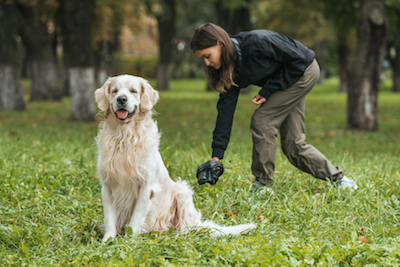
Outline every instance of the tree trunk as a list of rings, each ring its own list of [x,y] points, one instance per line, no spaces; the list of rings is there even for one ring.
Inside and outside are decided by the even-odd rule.
[[[326,50],[325,45],[321,42],[317,45],[316,52],[315,50],[317,57],[315,58],[317,58],[320,69],[320,74],[318,82],[318,84],[323,84],[325,81],[326,77],[325,58]]]
[[[95,118],[95,108],[93,95],[94,89],[94,74],[92,42],[92,25],[94,18],[95,0],[61,0],[60,5],[61,21],[64,51],[66,51],[68,56],[67,75],[67,80],[71,97],[71,119],[81,121],[93,121]]]
[[[215,8],[217,12],[218,16],[218,24],[226,30],[230,35],[234,35],[241,31],[247,31],[252,29],[250,18],[250,0],[246,0],[242,2],[240,7],[236,9],[231,8],[227,7],[227,2],[225,1],[219,0],[215,2]]]
[[[391,60],[392,70],[393,88],[393,92],[400,92],[400,47],[396,47],[396,53],[395,58]]]
[[[18,6],[23,18],[20,33],[23,42],[26,48],[27,56],[27,72],[30,76],[32,83],[30,101],[40,101],[52,99],[57,100],[61,100],[61,93],[58,84],[58,73],[55,55],[53,49],[53,40],[48,31],[47,21],[43,21],[38,5],[30,6],[22,4],[18,4]]]
[[[61,100],[61,93],[58,86],[58,72],[56,64],[53,60],[47,61],[38,61],[34,60],[28,63],[28,67],[30,70],[32,82],[32,85],[30,97],[30,101],[40,101],[52,99],[53,100]]]
[[[0,64],[0,105],[3,110],[25,110],[25,103],[24,105],[20,81],[20,71],[18,67],[11,65]]]
[[[93,100],[94,74],[94,67],[70,67],[69,70],[70,91],[71,97],[71,116],[73,120],[86,121],[92,121],[94,117],[95,104]]]
[[[112,58],[112,46],[111,42],[104,40],[102,40],[97,43],[97,48],[94,54],[95,70],[95,76],[96,86],[100,86],[103,85],[107,78],[111,74]]]
[[[106,68],[104,58],[102,54],[100,53],[95,53],[95,64],[94,68],[95,72],[95,83],[97,88],[97,86],[99,87],[104,84],[108,76],[107,73],[108,73]]]
[[[60,78],[61,82],[61,96],[66,97],[70,96],[69,83],[69,77],[68,73],[69,59],[68,47],[69,43],[68,31],[64,31],[65,24],[64,26],[63,17],[64,9],[62,4],[60,0],[60,6],[57,10],[55,19],[56,27],[59,31],[59,36],[61,36],[62,55],[61,62]]]
[[[218,17],[218,24],[222,27],[232,36],[242,31],[247,31],[252,29],[252,25],[250,19],[250,0],[246,0],[242,2],[240,7],[236,9],[226,7],[227,2],[225,1],[219,0],[215,2],[215,7]],[[241,89],[240,92],[242,94],[249,94],[252,89],[252,85]],[[209,86],[209,82],[206,90],[213,90]]]
[[[157,86],[156,84],[157,89],[162,90],[169,90],[169,86],[170,74],[171,64],[167,64],[163,65],[164,64],[159,63],[157,67],[157,75],[156,73]]]
[[[176,5],[175,0],[164,0],[162,6],[163,11],[161,15],[156,16],[158,24],[159,40],[159,60],[156,77],[157,77],[156,88],[159,90],[169,90],[170,71],[172,60],[172,56],[174,45],[174,40],[176,32]]]
[[[349,87],[347,109],[348,127],[353,129],[374,130],[378,129],[378,99],[380,71],[386,36],[387,26],[384,0],[360,0],[360,12],[357,29],[357,45],[355,59],[352,65],[350,81],[351,86]]]
[[[61,80],[61,94],[66,97],[70,96],[70,88],[68,70],[69,72],[69,62],[68,43],[67,45],[64,41],[64,35],[63,33],[62,57],[62,61]]]
[[[400,9],[392,7],[396,16],[396,20],[397,18],[396,24],[394,27],[396,30],[391,34],[396,36],[394,38],[393,35],[389,43],[389,41],[388,40],[387,47],[387,57],[390,62],[392,69],[392,75],[393,89],[392,87],[393,92],[400,92],[400,46],[399,42],[400,20]],[[390,52],[391,48],[394,48],[396,54],[392,56]]]
[[[345,34],[339,34],[338,37],[338,48],[337,46],[338,55],[339,69],[340,87],[339,91],[343,93],[347,93],[348,92],[349,84],[349,48],[347,42],[347,33]]]
[[[15,4],[8,4],[1,0],[0,5],[0,107],[4,110],[24,110],[25,106],[22,93],[20,81],[20,71],[19,62],[20,62],[16,39],[18,35],[19,22],[20,18],[18,11],[14,5]]]

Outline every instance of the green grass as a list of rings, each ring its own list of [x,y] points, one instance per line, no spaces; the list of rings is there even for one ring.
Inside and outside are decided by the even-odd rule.
[[[391,93],[386,86],[379,95],[380,119],[380,130],[375,132],[350,131],[346,129],[346,95],[337,92],[337,83],[332,81],[316,86],[307,98],[306,126],[308,143],[313,144],[335,164],[341,166],[349,176],[357,180],[360,189],[352,193],[346,190],[329,189],[320,197],[313,196],[327,184],[293,168],[280,151],[276,154],[275,195],[254,194],[250,192],[252,177],[250,170],[252,145],[249,127],[250,119],[255,107],[250,100],[257,88],[249,95],[240,95],[231,141],[223,161],[226,172],[215,186],[197,184],[195,174],[197,166],[210,158],[210,147],[216,112],[217,93],[203,91],[206,83],[200,80],[172,81],[172,91],[160,93],[160,100],[155,109],[159,114],[155,116],[162,134],[161,153],[172,178],[182,177],[195,188],[194,200],[196,207],[201,210],[205,219],[211,219],[224,226],[252,221],[258,226],[248,234],[237,237],[211,238],[207,231],[193,231],[185,235],[170,232],[136,236],[130,233],[125,237],[119,237],[105,243],[101,241],[102,233],[96,228],[103,220],[99,183],[96,177],[96,148],[93,141],[97,131],[97,123],[72,122],[69,118],[69,99],[57,102],[28,103],[26,112],[0,112],[0,266],[271,266],[400,266],[400,192],[400,139],[400,95]],[[369,241],[365,244],[358,242],[358,235],[365,235]]]

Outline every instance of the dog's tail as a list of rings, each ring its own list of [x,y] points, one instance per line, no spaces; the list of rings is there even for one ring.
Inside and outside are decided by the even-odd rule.
[[[251,223],[232,226],[221,226],[211,221],[203,221],[205,222],[201,222],[198,226],[202,228],[209,228],[213,236],[220,237],[227,235],[231,235],[229,234],[236,235],[245,234],[249,232],[252,228],[253,229],[257,227],[255,225]]]
[[[173,226],[176,231],[184,233],[188,231],[187,230],[195,228],[206,228],[210,229],[210,233],[215,237],[219,237],[232,234],[234,235],[244,234],[253,229],[257,227],[253,224],[244,224],[233,226],[222,226],[218,225],[211,221],[201,221],[201,212],[196,209],[193,203],[193,191],[186,181],[178,180],[175,184],[172,197],[173,201],[169,214],[173,214],[173,218],[170,219]]]

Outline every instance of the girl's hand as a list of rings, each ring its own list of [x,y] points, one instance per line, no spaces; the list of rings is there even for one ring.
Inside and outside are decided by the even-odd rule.
[[[252,100],[253,103],[257,105],[259,105],[265,102],[266,102],[266,98],[265,98],[260,95],[256,95],[258,96],[254,96]]]

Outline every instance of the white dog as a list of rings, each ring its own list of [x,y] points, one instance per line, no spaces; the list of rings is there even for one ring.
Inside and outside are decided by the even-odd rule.
[[[152,88],[148,82],[141,78],[129,75],[122,75],[108,79],[102,87],[96,90],[95,96],[99,109],[104,112],[104,119],[100,124],[97,138],[98,152],[98,175],[102,185],[102,193],[105,233],[102,241],[123,233],[127,224],[131,227],[134,233],[148,233],[152,231],[167,231],[172,226],[176,232],[184,233],[195,227],[209,227],[215,236],[230,234],[238,234],[256,227],[252,224],[248,224],[226,227],[219,226],[210,221],[202,222],[200,211],[196,210],[192,199],[193,191],[186,182],[180,180],[175,182],[171,179],[159,153],[159,144],[160,136],[156,123],[152,118],[152,110],[158,99],[158,92]]]

